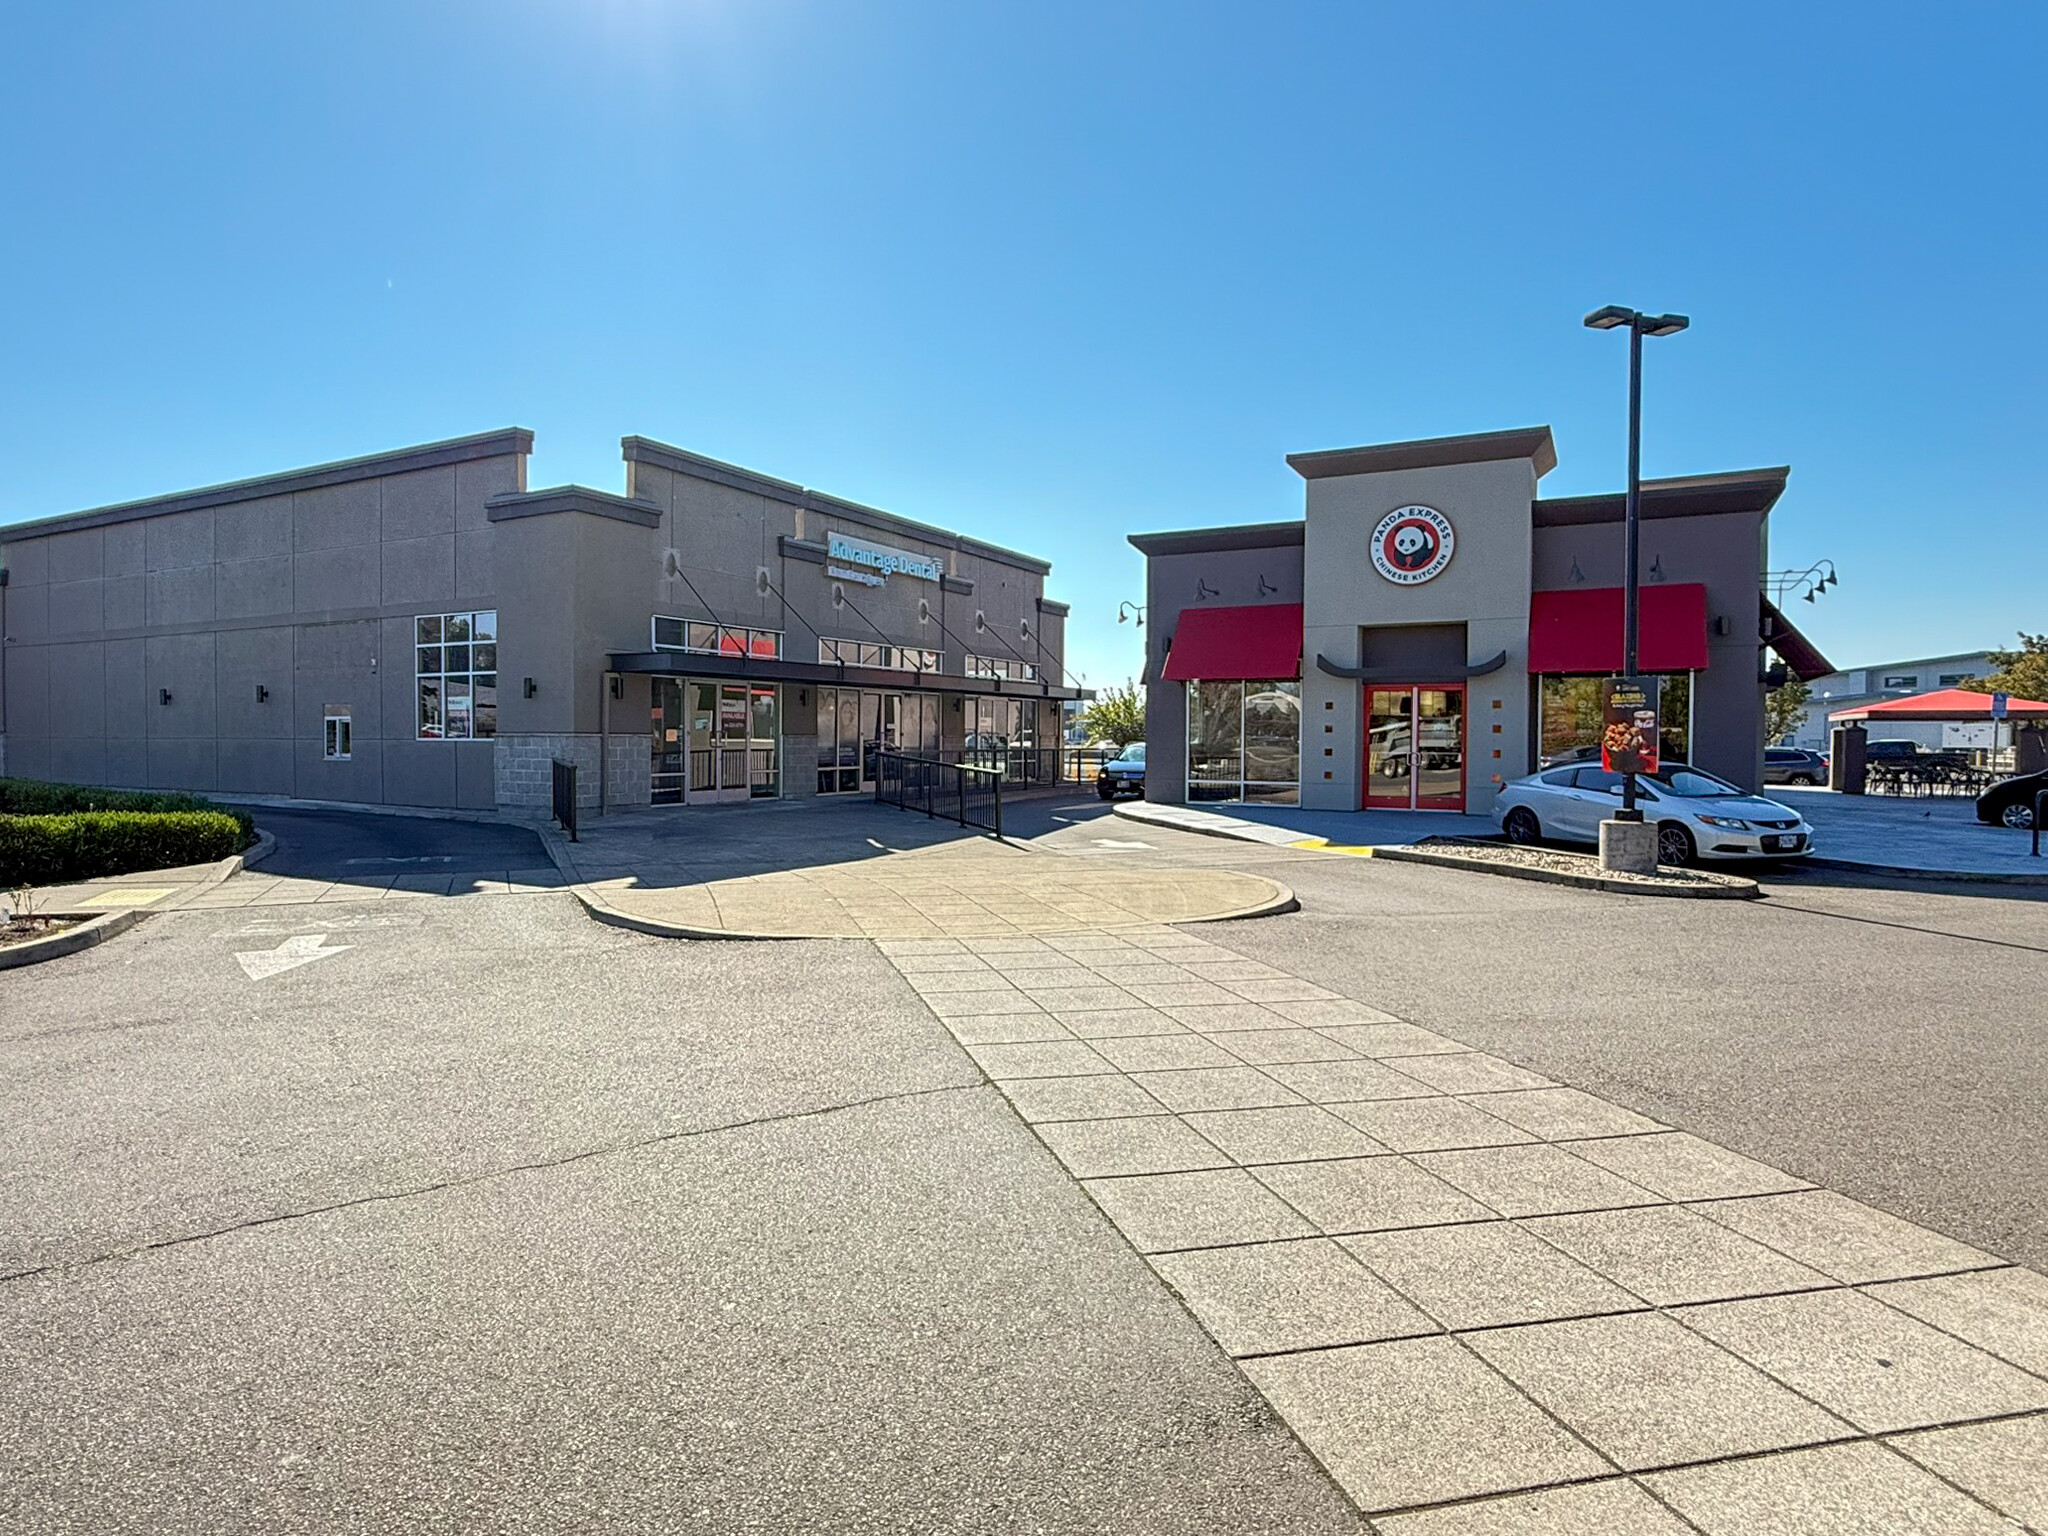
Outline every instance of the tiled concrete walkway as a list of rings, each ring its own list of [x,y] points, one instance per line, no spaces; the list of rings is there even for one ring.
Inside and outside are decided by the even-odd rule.
[[[1227,870],[1111,865],[975,836],[924,847],[886,848],[825,862],[815,844],[789,851],[785,867],[727,874],[690,844],[669,849],[643,835],[646,822],[622,818],[619,825],[594,829],[575,845],[549,834],[548,849],[575,880],[577,893],[634,918],[703,935],[874,938],[1017,935],[1102,930],[1250,915],[1291,904],[1291,892],[1262,876]]]
[[[1821,1536],[2048,1532],[2048,1279],[1183,933],[1156,928],[1113,934],[885,941],[882,949],[1039,1135],[1386,1536]]]

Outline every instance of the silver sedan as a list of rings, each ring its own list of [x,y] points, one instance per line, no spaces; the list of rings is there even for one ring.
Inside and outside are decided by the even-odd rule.
[[[1695,860],[1774,860],[1801,857],[1813,852],[1813,831],[1798,812],[1689,766],[1667,764],[1654,776],[1638,776],[1638,801],[1645,818],[1658,827],[1659,863],[1682,866]],[[1507,783],[1497,798],[1492,814],[1510,841],[1527,844],[1541,839],[1597,843],[1599,823],[1614,816],[1622,801],[1622,775],[1600,768],[1597,763],[1559,766]]]

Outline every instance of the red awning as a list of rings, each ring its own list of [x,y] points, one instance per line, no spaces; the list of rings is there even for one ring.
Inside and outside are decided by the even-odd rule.
[[[1531,673],[1603,674],[1620,672],[1623,662],[1624,590],[1618,587],[1533,592],[1531,609],[1528,669]],[[1706,590],[1701,584],[1656,584],[1639,588],[1638,667],[1645,674],[1705,669],[1708,660]]]
[[[1946,689],[1833,712],[1827,717],[1831,720],[1952,721],[1964,722],[1990,720],[1992,700],[1991,694],[1958,689]],[[2006,718],[2048,718],[2048,703],[2008,695]]]
[[[1163,681],[1298,679],[1303,636],[1303,607],[1297,603],[1183,610],[1169,644]]]

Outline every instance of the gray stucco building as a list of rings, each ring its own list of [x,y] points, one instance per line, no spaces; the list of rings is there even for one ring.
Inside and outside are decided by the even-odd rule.
[[[585,809],[852,792],[870,784],[881,747],[1007,761],[1058,745],[1060,701],[1077,697],[1063,670],[1065,605],[1045,597],[1046,562],[636,436],[623,439],[626,492],[525,486],[532,433],[514,428],[0,529],[0,772],[76,783],[405,806],[545,811],[551,760],[576,762]]]
[[[1297,803],[1314,809],[1404,808],[1488,812],[1498,785],[1597,740],[1599,681],[1621,669],[1624,500],[1620,494],[1541,500],[1537,483],[1557,462],[1548,427],[1290,455],[1307,488],[1303,520],[1131,537],[1147,558],[1148,796],[1168,800]],[[1760,782],[1768,648],[1803,676],[1829,668],[1763,594],[1768,520],[1789,472],[1776,468],[1645,482],[1642,499],[1640,671],[1662,675],[1662,751],[1752,788]]]

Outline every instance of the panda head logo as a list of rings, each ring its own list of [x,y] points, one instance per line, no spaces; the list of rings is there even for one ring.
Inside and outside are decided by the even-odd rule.
[[[1396,531],[1391,539],[1390,559],[1403,570],[1418,570],[1428,563],[1436,550],[1436,539],[1420,524],[1403,524]]]
[[[1405,506],[1388,513],[1374,530],[1371,548],[1372,562],[1382,577],[1398,585],[1414,585],[1431,580],[1447,567],[1453,551],[1455,534],[1448,519],[1435,509],[1421,506]]]

